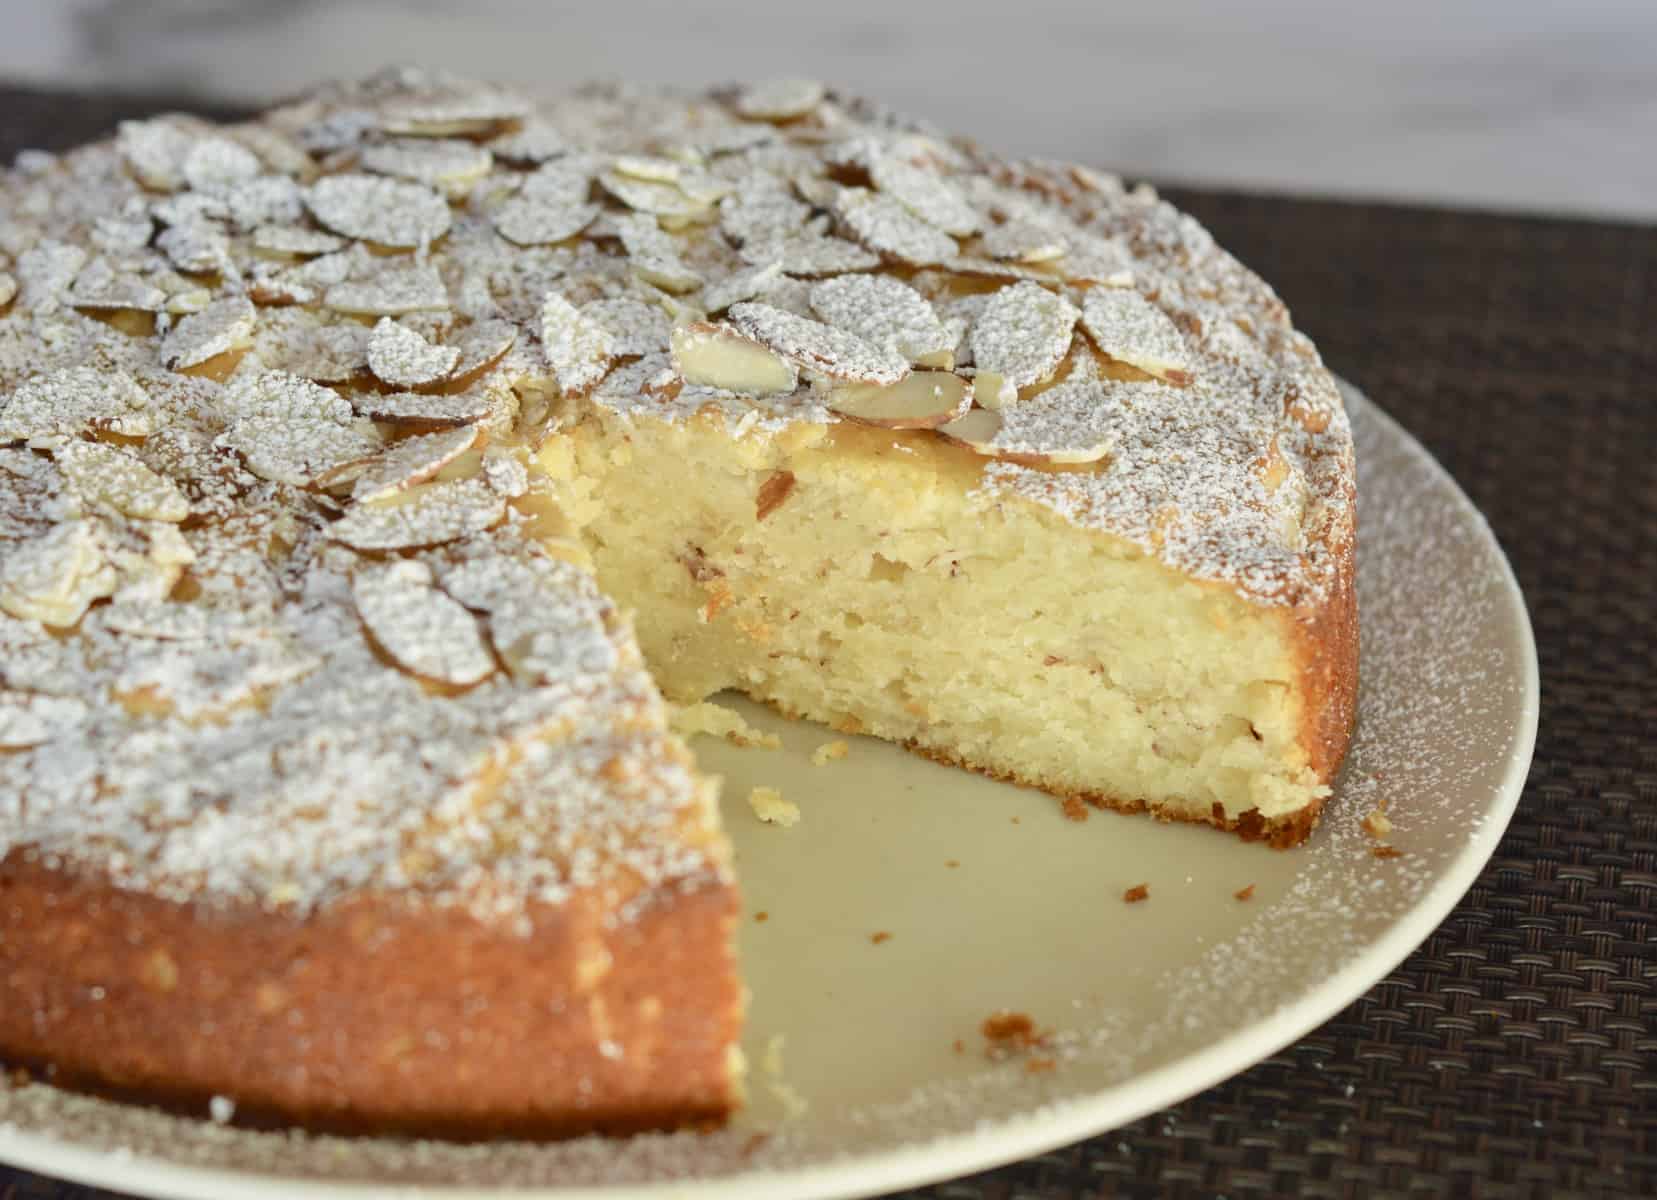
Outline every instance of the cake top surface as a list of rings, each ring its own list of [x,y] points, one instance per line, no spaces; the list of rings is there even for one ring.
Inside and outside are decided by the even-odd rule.
[[[621,897],[724,875],[722,852],[706,832],[704,790],[663,731],[661,705],[612,606],[559,550],[560,525],[533,456],[577,396],[621,414],[725,421],[735,437],[851,419],[931,429],[985,459],[984,498],[1021,497],[1266,604],[1314,602],[1333,579],[1350,534],[1351,439],[1334,383],[1270,290],[1155,194],[1078,166],[1006,164],[805,81],[783,80],[691,96],[605,87],[538,104],[499,88],[406,69],[321,91],[245,124],[218,126],[182,115],[123,124],[114,139],[57,157],[28,152],[0,176],[0,847],[93,866],[143,890],[308,908],[358,888],[384,888],[503,914],[595,886]]]

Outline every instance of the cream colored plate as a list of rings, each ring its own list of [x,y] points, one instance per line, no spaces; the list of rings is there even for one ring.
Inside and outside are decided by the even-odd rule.
[[[727,813],[749,906],[741,951],[754,996],[748,1042],[755,1103],[738,1125],[721,1133],[472,1148],[259,1135],[31,1088],[0,1095],[0,1160],[78,1180],[155,1196],[236,1197],[486,1196],[508,1186],[546,1195],[781,1197],[861,1196],[981,1169],[1101,1132],[1178,1101],[1264,1058],[1338,1012],[1424,940],[1470,885],[1506,827],[1531,757],[1537,714],[1537,669],[1529,623],[1513,577],[1486,524],[1449,478],[1388,416],[1349,394],[1360,452],[1362,687],[1359,738],[1321,828],[1301,851],[1275,852],[1208,831],[1101,813],[1076,826],[1045,796],[937,766],[880,743],[854,738],[845,760],[813,768],[809,752],[836,735],[741,706],[754,722],[783,735],[781,752],[700,742],[702,762],[727,776]],[[989,1062],[979,1025],[1001,1008],[1026,1013],[1052,1034],[1051,1069],[1031,1071],[1030,1058]],[[753,784],[777,785],[805,814],[792,830],[758,824],[744,802]],[[1384,800],[1401,857],[1379,860],[1359,821]],[[1148,901],[1126,906],[1124,889],[1147,883]],[[766,1051],[781,1036],[781,1073]],[[808,1105],[791,1117],[785,1096]]]

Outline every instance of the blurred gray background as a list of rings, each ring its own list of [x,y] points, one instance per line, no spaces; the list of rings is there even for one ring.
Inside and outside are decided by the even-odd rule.
[[[1312,0],[1142,0],[1128,5],[1085,0],[810,0],[583,0],[579,3],[480,0],[0,0],[0,80],[264,101],[330,76],[359,74],[390,62],[420,62],[552,91],[595,76],[687,83],[804,73],[852,88],[1008,151],[1073,158],[1156,179],[1538,211],[1657,219],[1657,0],[1323,3]]]

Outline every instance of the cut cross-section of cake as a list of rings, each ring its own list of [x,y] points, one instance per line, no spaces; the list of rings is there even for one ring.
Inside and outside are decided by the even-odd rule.
[[[678,1126],[723,1117],[740,1102],[743,992],[731,945],[739,898],[711,782],[668,728],[665,706],[725,689],[1063,798],[1213,825],[1286,847],[1309,834],[1346,750],[1356,685],[1353,448],[1335,384],[1270,290],[1155,194],[1078,166],[1007,163],[803,80],[695,94],[595,88],[539,105],[489,85],[399,70],[318,93],[239,125],[162,116],[59,158],[31,153],[0,175],[0,1064],[114,1095],[307,1127],[476,1137]]]

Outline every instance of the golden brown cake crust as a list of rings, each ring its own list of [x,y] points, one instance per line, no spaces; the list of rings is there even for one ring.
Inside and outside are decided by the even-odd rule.
[[[707,885],[608,927],[585,897],[533,914],[537,930],[527,938],[454,909],[438,911],[365,894],[298,920],[263,911],[173,903],[46,868],[20,851],[0,861],[0,1062],[30,1068],[54,1084],[204,1113],[214,1095],[233,1099],[238,1124],[287,1124],[347,1133],[390,1133],[473,1139],[635,1131],[722,1117],[736,1102],[726,1056],[740,1029],[743,1002],[728,941],[739,907],[734,887]]]

